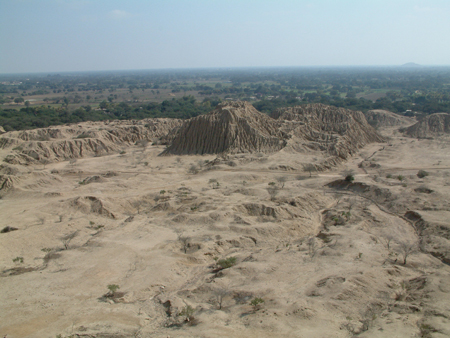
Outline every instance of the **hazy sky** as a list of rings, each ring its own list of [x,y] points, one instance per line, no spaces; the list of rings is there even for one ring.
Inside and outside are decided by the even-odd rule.
[[[382,65],[399,65],[409,61],[425,65],[450,65],[450,0],[126,0],[0,0],[0,73],[177,68],[279,66]]]

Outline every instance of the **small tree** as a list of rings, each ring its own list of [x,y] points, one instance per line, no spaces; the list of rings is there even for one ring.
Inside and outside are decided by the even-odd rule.
[[[308,248],[308,253],[311,259],[312,260],[315,256],[319,248],[315,237],[314,236],[310,236],[312,237],[309,237],[307,242]]]
[[[194,317],[195,309],[191,307],[193,306],[187,305],[179,312],[178,316],[182,316],[185,317],[185,321],[188,322],[193,321],[194,319]]]
[[[267,189],[267,190],[270,196],[271,201],[275,201],[277,194],[278,196],[279,190],[277,187],[273,186],[272,186],[268,188]]]
[[[119,285],[113,284],[109,284],[107,287],[109,291],[108,292],[106,295],[108,297],[109,297],[113,298],[115,295],[117,290],[120,289]]]
[[[343,175],[345,179],[345,181],[352,183],[355,179],[354,175],[354,171],[350,169],[351,170],[345,170],[343,173]]]
[[[45,169],[47,164],[51,163],[50,162],[47,158],[44,158],[40,160],[40,162],[43,166],[44,171]]]
[[[416,252],[417,252],[417,247],[416,243],[413,243],[408,241],[404,241],[399,243],[402,256],[403,256],[403,265],[406,265],[407,261],[407,258],[412,254]]]
[[[192,164],[189,169],[188,172],[192,174],[197,174],[199,171],[199,169],[197,165],[193,164]]]
[[[277,177],[276,179],[281,187],[281,189],[283,189],[285,185],[286,180],[287,182],[287,177],[285,176],[279,176],[281,177]]]
[[[259,297],[255,297],[250,303],[253,307],[254,311],[256,311],[260,308],[261,304],[263,304],[265,302],[264,299],[263,299]]]
[[[220,288],[215,290],[214,293],[216,297],[217,303],[220,311],[222,308],[223,300],[229,293],[230,292],[224,289]]]
[[[310,175],[311,178],[312,175],[312,171],[317,171],[317,169],[315,165],[310,163],[305,165],[304,165],[303,169],[306,171],[308,171]]]
[[[186,255],[187,252],[187,248],[188,250],[190,239],[191,241],[190,237],[182,236],[180,235],[178,238],[178,240],[182,243],[183,247],[183,250]]]

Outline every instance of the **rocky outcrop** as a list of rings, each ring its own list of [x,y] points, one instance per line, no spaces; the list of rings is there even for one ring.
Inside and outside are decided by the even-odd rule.
[[[0,135],[6,133],[6,132],[2,126],[0,126]]]
[[[161,118],[159,119],[147,119],[139,121],[86,122],[75,125],[59,126],[23,131],[8,132],[0,137],[0,149],[12,148],[12,153],[5,158],[6,162],[13,164],[20,164],[24,165],[38,161],[46,160],[50,162],[118,152],[124,147],[140,141],[147,141],[165,145],[175,136],[175,130],[181,126],[182,120]]]
[[[238,102],[226,102],[218,105],[215,110],[206,115],[202,115],[186,121],[177,134],[172,143],[162,154],[208,154],[229,153],[262,152],[266,153],[275,152],[283,148],[286,143],[285,136],[279,129],[279,123],[266,115],[259,112],[249,103],[237,101]]]
[[[424,118],[409,128],[405,129],[405,134],[411,137],[422,138],[430,138],[438,136],[444,134],[450,134],[450,114],[444,113],[435,113],[437,114],[432,114]]]
[[[390,127],[406,125],[414,123],[414,120],[410,118],[396,114],[386,110],[369,110],[364,114],[367,121],[370,125],[376,128],[379,127]]]
[[[320,104],[309,104],[309,105],[278,109],[271,116],[282,123],[281,130],[291,136],[289,143],[292,148],[298,150],[308,150],[323,151],[332,156],[326,161],[332,166],[354,154],[360,148],[369,143],[376,142],[385,142],[384,138],[375,131],[367,122],[362,112],[359,112],[337,107]]]

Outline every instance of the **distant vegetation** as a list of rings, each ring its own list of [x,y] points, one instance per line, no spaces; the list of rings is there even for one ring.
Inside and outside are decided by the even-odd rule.
[[[221,100],[248,100],[261,112],[269,113],[280,107],[312,103],[322,103],[357,110],[384,109],[405,115],[424,115],[439,112],[450,112],[450,67],[393,68],[381,67],[354,68],[284,68],[256,69],[151,71],[10,75],[0,75],[0,123],[7,131],[34,128],[75,122],[120,119],[140,119],[150,117],[190,118],[211,111]]]

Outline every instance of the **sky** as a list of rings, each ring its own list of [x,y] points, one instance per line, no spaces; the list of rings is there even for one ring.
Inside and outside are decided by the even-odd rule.
[[[0,0],[0,73],[52,72],[184,68],[324,66],[376,66],[399,65],[409,62],[425,65],[450,65],[450,0],[125,0]]]

